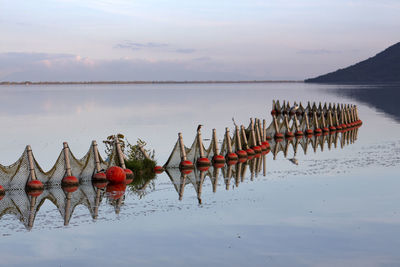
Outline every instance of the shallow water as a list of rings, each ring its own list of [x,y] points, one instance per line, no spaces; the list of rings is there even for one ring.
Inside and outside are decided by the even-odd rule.
[[[390,102],[382,107],[382,101],[377,98],[366,101],[362,95],[369,90],[399,90],[398,86],[355,86],[323,85],[296,83],[268,83],[264,84],[141,85],[51,86],[1,86],[0,118],[3,123],[0,162],[3,166],[13,163],[21,154],[27,144],[31,145],[36,158],[45,170],[51,168],[62,148],[62,142],[66,140],[76,156],[83,156],[89,148],[91,140],[103,141],[109,134],[120,132],[133,142],[138,138],[145,140],[149,148],[154,149],[158,163],[163,164],[167,159],[176,141],[178,132],[182,132],[186,145],[194,140],[197,124],[203,124],[203,138],[210,138],[212,128],[216,128],[220,139],[225,127],[232,127],[232,116],[238,124],[247,125],[250,117],[264,118],[271,122],[270,110],[273,99],[302,102],[312,101],[357,104],[363,124],[354,143],[342,147],[297,153],[298,165],[294,165],[281,153],[274,159],[270,152],[266,157],[266,176],[261,172],[252,177],[249,169],[241,182],[237,183],[234,178],[227,180],[220,174],[214,194],[212,181],[207,177],[202,186],[201,201],[199,205],[198,192],[191,183],[186,186],[181,200],[172,182],[166,173],[157,176],[147,188],[139,192],[127,190],[124,201],[119,205],[104,197],[100,205],[97,218],[93,220],[93,212],[84,205],[76,206],[66,227],[62,214],[51,201],[45,200],[37,213],[31,230],[14,215],[5,212],[0,219],[0,250],[1,264],[14,265],[39,264],[44,266],[97,265],[119,264],[124,265],[204,265],[241,266],[246,264],[254,266],[341,266],[396,266],[400,264],[398,250],[400,239],[399,179],[400,151],[399,124]],[[82,203],[94,202],[93,187],[89,184],[81,186],[76,194],[82,194]],[[63,195],[55,188],[54,195]],[[288,159],[294,153],[290,149]]]

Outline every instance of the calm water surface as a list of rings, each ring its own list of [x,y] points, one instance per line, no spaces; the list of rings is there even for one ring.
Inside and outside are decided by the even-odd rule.
[[[303,102],[312,101],[357,104],[363,124],[354,143],[343,147],[297,153],[298,165],[293,165],[281,152],[275,160],[270,152],[266,158],[266,176],[261,172],[252,177],[248,170],[242,182],[228,181],[220,173],[216,188],[211,179],[206,178],[202,188],[200,205],[198,188],[191,184],[186,185],[181,201],[175,187],[166,173],[160,175],[141,191],[126,190],[124,202],[118,205],[110,199],[102,199],[96,220],[87,205],[77,205],[65,227],[63,215],[51,201],[45,200],[37,213],[31,230],[10,211],[3,210],[0,219],[0,264],[11,266],[33,265],[48,266],[138,265],[155,266],[165,265],[196,266],[400,266],[400,178],[400,129],[397,108],[377,96],[369,99],[364,97],[382,88],[395,97],[400,86],[357,86],[321,85],[297,83],[272,83],[268,84],[155,85],[27,86],[0,87],[1,154],[0,161],[2,165],[12,164],[20,156],[26,145],[30,144],[40,165],[46,170],[51,168],[62,148],[62,142],[67,140],[73,153],[79,157],[83,156],[89,148],[91,140],[103,141],[110,134],[121,132],[133,143],[138,137],[148,142],[148,148],[154,149],[158,163],[162,165],[167,159],[176,141],[178,132],[182,132],[186,144],[190,145],[194,138],[198,124],[203,124],[203,138],[211,138],[211,128],[216,128],[221,139],[225,127],[233,127],[232,116],[237,123],[247,125],[251,116],[271,120],[270,112],[273,99]],[[81,185],[82,203],[93,201],[93,186]],[[291,149],[287,158],[294,157]]]

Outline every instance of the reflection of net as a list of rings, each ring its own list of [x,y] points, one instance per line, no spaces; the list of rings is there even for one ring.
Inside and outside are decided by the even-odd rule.
[[[233,131],[233,135],[229,134],[229,131],[225,132],[222,142],[213,137],[208,148],[204,149],[206,157],[210,159],[215,155],[217,145],[219,153],[224,156],[228,154],[231,143],[232,152],[256,146],[260,146],[262,141],[269,139],[271,146],[271,150],[275,155],[281,151],[286,155],[290,144],[297,152],[297,147],[301,147],[306,152],[310,145],[315,151],[320,146],[322,151],[326,142],[330,150],[333,143],[336,147],[339,142],[342,147],[355,141],[357,137],[357,128],[347,130],[343,133],[331,132],[329,127],[337,127],[343,125],[360,122],[356,106],[339,104],[335,105],[325,103],[323,107],[321,103],[317,106],[314,102],[311,106],[310,102],[304,109],[301,103],[292,107],[284,101],[282,105],[277,101],[273,101],[273,109],[271,113],[273,117],[272,121],[268,126],[263,122],[264,127],[261,127],[261,120],[257,119],[251,119],[248,127],[238,131]],[[170,156],[164,167],[169,168],[178,168],[183,158],[181,153],[179,138]],[[186,154],[186,159],[194,163],[200,156],[198,133],[190,148],[184,147]],[[292,137],[296,134],[302,133],[293,141],[289,138],[275,142],[274,138],[277,133],[288,134]],[[307,130],[313,133],[318,130],[322,132],[321,128],[327,135],[322,137],[314,136],[310,138],[303,137]]]
[[[9,166],[0,165],[0,184],[6,188],[17,189],[24,188],[30,177],[29,171],[28,148],[27,148],[16,162]],[[69,156],[72,175],[77,177],[80,181],[90,180],[96,170],[95,151],[96,147],[92,144],[85,156],[81,159],[76,158],[69,149],[67,150]],[[52,168],[46,172],[40,167],[37,161],[33,158],[33,166],[37,179],[44,184],[52,185],[55,184],[60,184],[62,179],[66,173],[66,169],[64,149],[60,154]],[[110,156],[106,162],[99,155],[100,167],[102,169],[107,169],[108,166],[116,165],[116,149],[114,148]]]
[[[68,224],[75,208],[81,204],[88,208],[92,218],[95,218],[95,214],[96,192],[91,184],[82,184],[77,191],[70,193],[66,193],[59,187],[52,187],[47,190],[44,190],[40,196],[36,197],[29,197],[24,190],[10,190],[0,202],[0,218],[6,214],[14,214],[24,225],[28,229],[32,228],[36,215],[40,208],[46,200],[49,200],[56,206],[64,220],[65,224]]]

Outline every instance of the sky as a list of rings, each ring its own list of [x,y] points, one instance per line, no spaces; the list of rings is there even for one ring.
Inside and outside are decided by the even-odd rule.
[[[0,0],[0,81],[45,81],[170,80],[301,80],[345,67],[367,58],[400,41],[400,0],[272,0],[268,1],[254,0],[204,0],[200,1],[154,0],[139,1],[131,0],[37,0],[33,1],[11,0]]]

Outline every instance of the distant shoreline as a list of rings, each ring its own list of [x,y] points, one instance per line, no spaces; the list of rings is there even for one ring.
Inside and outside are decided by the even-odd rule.
[[[95,85],[126,84],[234,84],[247,83],[245,84],[254,83],[302,83],[305,81],[287,80],[245,80],[241,81],[85,81],[79,82],[81,81],[71,82],[49,82],[51,81],[43,82],[32,82],[28,81],[20,82],[7,82],[9,81],[0,82],[0,85]]]

